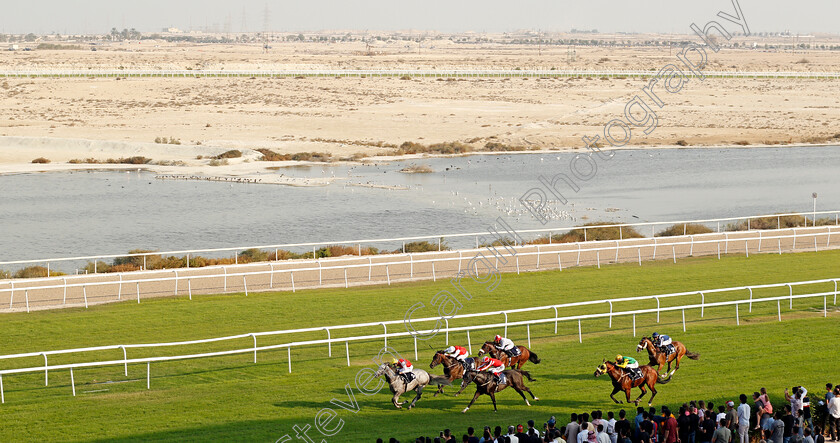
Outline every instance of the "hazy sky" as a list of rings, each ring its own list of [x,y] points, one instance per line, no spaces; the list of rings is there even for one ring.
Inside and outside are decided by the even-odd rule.
[[[539,29],[551,31],[564,31],[574,28],[604,31],[645,32],[649,31],[687,33],[692,22],[702,25],[713,18],[719,10],[732,11],[731,0],[479,0],[389,0],[242,0],[237,2],[220,0],[146,0],[136,1],[92,0],[78,1],[56,0],[6,2],[0,15],[0,32],[13,33],[104,33],[115,27],[120,29],[133,27],[143,32],[155,32],[170,26],[187,30],[216,25],[218,29],[232,32],[264,30],[266,5],[269,11],[269,29],[273,31],[295,31],[333,29],[379,30],[422,30],[494,32],[522,29]],[[840,0],[739,0],[752,32],[789,30],[795,33],[824,32],[840,33]]]

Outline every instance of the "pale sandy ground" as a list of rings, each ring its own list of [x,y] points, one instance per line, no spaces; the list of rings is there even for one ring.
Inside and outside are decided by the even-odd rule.
[[[112,167],[132,169],[138,166],[68,165],[68,160],[92,157],[101,160],[139,155],[158,161],[182,161],[186,166],[144,166],[159,173],[261,179],[265,168],[287,164],[260,162],[254,148],[268,148],[280,153],[327,152],[339,158],[390,154],[403,141],[429,143],[461,141],[480,147],[491,141],[528,149],[581,149],[581,136],[602,134],[603,124],[622,115],[625,104],[646,84],[641,79],[461,79],[455,80],[379,78],[234,79],[156,78],[131,79],[53,78],[0,79],[0,102],[5,118],[0,121],[0,173]],[[461,45],[446,41],[426,42],[420,52],[401,43],[380,43],[369,57],[362,43],[320,44],[276,43],[268,54],[255,45],[179,45],[145,42],[107,45],[96,52],[76,50],[18,52],[0,51],[0,65],[7,69],[90,68],[169,68],[284,69],[325,68],[445,69],[460,68],[657,69],[676,61],[676,51],[660,48],[576,48],[573,62],[566,46],[544,48],[510,45]],[[784,144],[823,142],[840,135],[840,80],[708,79],[692,81],[681,93],[663,97],[666,106],[658,111],[659,128],[650,135],[635,134],[629,147],[673,146],[681,139],[693,146]],[[709,56],[709,70],[774,71],[840,71],[840,54],[826,50],[799,53],[725,49]],[[209,166],[209,157],[229,149],[242,149],[244,158],[230,160],[230,166]],[[153,144],[156,137],[177,137],[182,145]],[[282,184],[319,185],[325,182],[278,179]],[[31,165],[31,159],[47,157],[51,165]],[[741,45],[754,43],[742,38]]]
[[[185,296],[252,291],[287,291],[311,288],[358,286],[433,279],[452,279],[458,272],[477,265],[477,272],[483,276],[488,272],[481,264],[471,262],[477,251],[468,250],[410,254],[330,258],[318,260],[296,260],[215,267],[59,277],[0,281],[0,312],[14,312],[84,306],[90,304],[143,300],[154,297]],[[796,242],[790,237],[795,232],[791,229],[764,231],[749,231],[676,237],[629,239],[614,241],[575,243],[517,247],[517,257],[508,256],[507,263],[491,263],[503,273],[524,272],[582,266],[603,266],[615,263],[644,263],[651,260],[679,260],[689,256],[708,256],[731,254],[779,253],[826,250],[840,248],[840,228],[830,226],[813,228],[798,228]]]

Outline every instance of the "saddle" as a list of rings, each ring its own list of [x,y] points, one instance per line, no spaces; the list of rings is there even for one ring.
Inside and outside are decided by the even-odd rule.
[[[504,384],[506,384],[506,377],[504,373],[503,372],[498,374],[497,374],[494,376],[497,382],[497,385]]]
[[[511,358],[519,356],[521,352],[518,347],[514,346],[512,349],[504,351],[507,355]]]
[[[470,357],[468,357],[461,361],[459,359],[459,364],[460,362],[463,367],[465,373],[471,370],[475,369],[475,362],[474,358]]]
[[[674,353],[675,352],[675,348],[673,344],[668,344],[670,345],[662,346],[661,348],[662,352],[663,352],[668,356]]]
[[[638,379],[642,378],[642,373],[641,368],[627,368],[627,373],[628,373],[631,380],[634,381],[638,380]]]
[[[400,374],[404,381],[406,385],[410,384],[416,377],[417,376],[413,373],[409,372],[409,373]]]

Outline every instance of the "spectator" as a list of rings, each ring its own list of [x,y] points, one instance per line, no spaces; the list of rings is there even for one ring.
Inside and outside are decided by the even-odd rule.
[[[518,438],[515,434],[515,427],[512,425],[508,427],[508,432],[507,436],[510,440],[511,443],[519,443],[519,439]]]
[[[469,443],[469,437],[467,434],[463,434],[462,438],[462,442],[465,443]],[[436,437],[434,441],[436,442],[434,443],[440,443],[440,437]]]
[[[475,436],[475,431],[473,427],[468,427],[467,432],[468,439],[467,442],[470,443],[479,443],[479,438]]]
[[[532,420],[528,420],[527,425],[528,425],[528,429],[527,434],[531,437],[534,442],[535,443],[539,443],[540,439],[540,433],[535,428],[535,422]],[[533,440],[534,435],[535,437],[536,435],[536,440]]]
[[[576,438],[576,442],[579,443],[587,443],[588,441],[588,424],[587,422],[583,422],[582,421],[580,430]]]
[[[823,428],[816,426],[814,430],[812,437],[813,437],[814,443],[825,443],[825,439],[823,435]]]
[[[784,415],[782,416],[782,420],[784,424],[784,436],[783,443],[789,443],[792,435],[792,431],[794,424],[794,418],[791,412],[791,405],[785,405],[784,410]]]
[[[690,428],[689,421],[689,414],[687,410],[685,404],[679,408],[678,415],[676,419],[679,436],[679,441],[683,443],[689,443],[689,432]],[[693,440],[690,442],[693,443]]]
[[[605,431],[605,425],[602,423],[597,426],[597,433],[596,437],[597,443],[611,443],[610,437],[609,436]]]
[[[716,428],[714,420],[713,415],[707,412],[704,417],[704,418],[699,424],[699,436],[698,440],[702,443],[710,443],[713,436]]]
[[[604,424],[605,427],[605,423],[600,414],[600,411],[595,410],[597,411],[592,411],[592,419],[591,423],[594,428],[593,430],[597,433],[598,424],[599,425]]]
[[[803,443],[815,443],[813,438],[811,434],[811,430],[810,428],[806,428],[803,432]]]
[[[792,430],[792,434],[790,440],[791,443],[803,443],[803,437],[799,435],[800,433],[800,428],[798,425],[794,425]]]
[[[626,412],[623,408],[619,412],[619,420],[616,421],[615,428],[617,435],[618,433],[619,438],[617,443],[621,443],[621,431],[624,430],[624,437],[629,437],[631,429],[631,424],[626,418]]]
[[[570,417],[570,421],[566,427],[565,439],[567,443],[576,443],[577,435],[580,429],[580,425],[578,421],[578,416],[576,413],[572,413]]]
[[[834,396],[833,391],[833,383],[827,383],[825,387],[826,391],[824,398],[824,404],[822,408],[823,416],[822,428],[824,429],[829,426],[829,419],[828,408],[831,400]]]
[[[479,443],[492,443],[494,439],[493,439],[489,426],[485,426],[482,437],[479,441]],[[444,440],[447,441],[449,440]]]
[[[760,438],[759,443],[770,443],[772,442],[771,437],[772,432],[767,430],[761,430],[760,433]]]
[[[829,434],[831,437],[831,441],[838,441],[840,437],[838,433],[840,425],[840,388],[835,387],[834,394],[828,406]]]
[[[776,411],[774,420],[773,425],[773,429],[771,439],[773,443],[783,443],[784,438],[785,426],[784,422],[782,419],[783,415],[781,411]]]
[[[726,417],[729,429],[732,437],[736,436],[738,432],[738,418],[737,411],[734,409],[735,405],[733,401],[727,401],[725,405],[726,407]]]
[[[518,423],[517,428],[517,432],[515,435],[520,443],[525,443],[530,441],[530,438],[524,432],[524,426]]]
[[[662,425],[663,443],[677,443],[677,423],[676,419],[672,416],[670,411],[668,407],[663,406],[661,409],[663,418]]]
[[[720,419],[718,428],[713,435],[711,443],[730,443],[732,435],[731,431],[728,427],[728,422],[724,414],[724,417]]]
[[[718,408],[718,412],[715,418],[715,421],[718,426],[716,427],[720,427],[721,420],[725,418],[726,418],[725,406],[719,406]]]
[[[610,443],[617,443],[617,439],[618,435],[615,428],[617,422],[612,411],[608,411],[608,418],[606,428],[606,432],[610,439]]]
[[[644,420],[640,422],[638,427],[639,433],[639,443],[651,443],[651,434],[648,430],[652,430],[652,423]]]
[[[698,413],[698,409],[694,405],[690,406],[688,415],[689,421],[689,430],[688,434],[689,438],[689,443],[696,443],[698,431],[699,429],[700,417]]]
[[[738,425],[738,434],[740,438],[740,443],[749,443],[749,422],[751,414],[750,408],[747,402],[747,397],[744,393],[739,396],[740,404],[737,409]]]
[[[705,417],[706,406],[704,400],[699,400],[697,404],[698,406],[698,415],[701,422]]]
[[[754,402],[757,409],[756,416],[757,421],[755,429],[768,430],[773,431],[773,416],[772,405],[764,403],[761,394],[754,392],[753,397]]]
[[[637,414],[634,419],[634,434],[636,442],[640,441],[641,431],[641,424],[644,419],[644,407],[637,407]]]
[[[626,430],[622,428],[618,433],[618,443],[632,443],[630,438],[629,437],[629,426]]]

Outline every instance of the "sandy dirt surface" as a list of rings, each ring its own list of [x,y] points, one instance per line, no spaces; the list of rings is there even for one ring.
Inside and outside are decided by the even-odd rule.
[[[630,78],[525,79],[337,78],[9,78],[0,80],[0,103],[5,117],[0,122],[0,173],[62,169],[69,160],[92,158],[102,160],[140,155],[153,160],[149,168],[164,174],[239,175],[253,176],[266,167],[285,165],[262,162],[254,149],[267,148],[279,153],[326,152],[339,159],[392,154],[401,143],[465,142],[479,148],[492,141],[522,149],[582,149],[581,137],[602,134],[604,124],[623,115],[625,104],[645,86],[646,80]],[[0,51],[0,65],[5,69],[110,68],[201,69],[306,69],[326,68],[433,69],[657,69],[676,61],[677,49],[622,47],[544,47],[539,51],[532,45],[463,44],[433,40],[416,47],[403,42],[379,43],[368,52],[363,43],[275,43],[267,54],[257,45],[198,45],[143,41],[101,45],[98,50],[37,50],[29,52]],[[680,93],[663,96],[665,106],[657,111],[660,126],[649,135],[635,134],[628,146],[673,146],[682,141],[691,146],[785,144],[827,142],[840,135],[840,80],[788,79],[725,79],[692,80]],[[840,71],[840,56],[835,51],[769,52],[759,50],[727,49],[709,55],[709,70],[770,71]],[[229,166],[209,167],[210,157],[230,149],[243,150],[243,158],[229,160]],[[155,138],[178,139],[179,145],[156,144]],[[31,165],[38,156],[50,159],[50,165]],[[755,43],[740,36],[742,46]],[[160,162],[181,165],[158,167]]]

